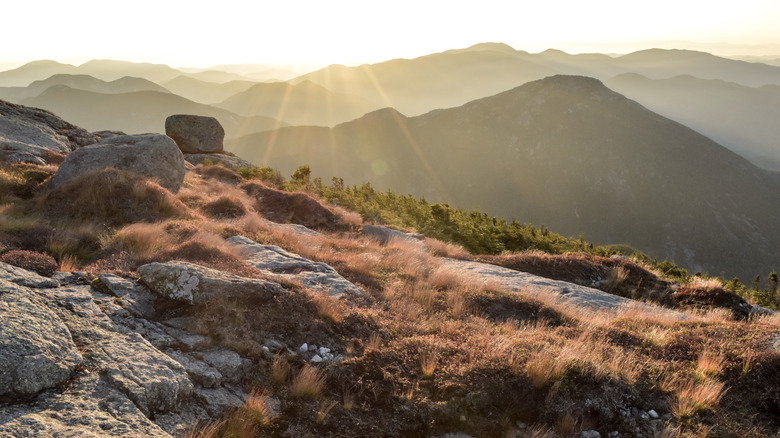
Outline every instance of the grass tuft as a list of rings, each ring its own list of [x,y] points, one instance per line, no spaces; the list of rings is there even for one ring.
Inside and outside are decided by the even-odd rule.
[[[325,376],[316,368],[307,364],[295,376],[290,386],[290,392],[294,397],[303,398],[314,399],[320,396],[325,385]]]

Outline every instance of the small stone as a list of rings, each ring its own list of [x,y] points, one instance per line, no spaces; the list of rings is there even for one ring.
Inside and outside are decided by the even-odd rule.
[[[262,348],[264,352],[269,353],[270,353],[270,351],[269,347],[265,346],[260,347]]]
[[[311,362],[313,362],[318,363],[323,361],[323,358],[321,357],[317,354],[316,354],[312,357]]]
[[[581,432],[581,438],[600,438],[601,436],[599,432],[594,430],[590,430],[586,431]]]
[[[274,339],[269,339],[265,341],[264,346],[273,351],[276,352],[283,350],[285,348],[285,344],[281,342]]]
[[[317,346],[313,344],[311,345],[309,345],[308,350],[310,352],[317,351]]]
[[[659,414],[654,410],[650,410],[646,413],[653,419],[657,419],[659,418]]]
[[[650,418],[649,414],[644,411],[640,411],[639,416],[641,419],[646,420]]]
[[[303,343],[299,348],[299,352],[304,353],[308,352],[309,348],[307,343]]]
[[[324,347],[320,347],[318,350],[319,354],[324,356],[326,354],[330,353],[331,349]]]

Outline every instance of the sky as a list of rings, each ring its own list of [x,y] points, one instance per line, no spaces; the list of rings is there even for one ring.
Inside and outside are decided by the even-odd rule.
[[[48,58],[77,65],[90,59],[120,59],[129,61],[163,63],[177,67],[206,67],[219,64],[264,63],[324,65],[334,63],[350,64],[378,62],[395,58],[410,58],[485,42],[500,42],[534,53],[551,47],[573,53],[591,52],[622,53],[653,47],[699,49],[722,55],[780,55],[780,0],[744,0],[734,3],[692,0],[662,0],[631,2],[623,0],[494,1],[460,2],[433,0],[354,1],[340,0],[265,1],[137,0],[130,2],[111,2],[103,0],[63,0],[8,1],[2,5],[4,42],[0,45],[0,67]]]

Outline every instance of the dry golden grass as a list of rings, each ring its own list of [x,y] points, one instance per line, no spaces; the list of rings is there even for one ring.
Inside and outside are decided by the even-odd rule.
[[[331,296],[324,292],[310,292],[311,299],[317,309],[318,313],[323,319],[333,323],[339,323],[343,321],[343,316],[345,311],[343,305],[338,298]]]
[[[434,255],[440,257],[445,257],[457,259],[468,259],[471,255],[462,247],[458,245],[450,243],[446,243],[436,239],[426,237],[423,242],[430,252]]]
[[[69,272],[78,271],[79,267],[78,259],[74,256],[69,254],[65,254],[60,258],[58,270],[62,272]]]
[[[372,333],[369,337],[365,346],[366,350],[372,351],[376,351],[380,348],[382,344],[382,340],[381,336],[377,333]]]
[[[557,433],[564,436],[568,436],[574,434],[576,430],[576,419],[571,413],[567,412],[562,415],[556,420],[554,428]]]
[[[149,257],[174,243],[173,239],[165,232],[165,225],[162,223],[136,223],[125,226],[116,232],[115,238],[120,241],[126,246],[128,250],[140,257]]]
[[[527,361],[525,367],[526,373],[535,388],[541,388],[545,386],[554,379],[560,378],[565,372],[568,364],[561,360],[557,357],[547,351],[541,351],[531,355]]]
[[[339,220],[340,223],[353,227],[357,227],[363,224],[363,220],[360,214],[355,212],[349,211],[340,206],[336,206],[331,208],[334,213]]]
[[[696,373],[699,380],[703,381],[709,378],[719,375],[723,370],[725,359],[722,355],[716,353],[709,349],[706,349],[701,352],[696,362]]]
[[[321,424],[325,422],[325,420],[330,412],[338,403],[335,401],[328,400],[324,400],[320,403],[320,407],[317,413],[316,417],[317,423]]]
[[[273,383],[278,384],[283,384],[287,381],[291,368],[287,360],[281,355],[276,355],[272,363],[271,372],[271,378]]]
[[[707,290],[712,290],[719,289],[723,288],[723,283],[719,279],[715,278],[706,278],[698,276],[694,276],[692,280],[690,281],[689,286],[696,289]]]
[[[436,352],[426,350],[421,353],[419,359],[420,364],[422,372],[423,378],[428,379],[432,378],[436,369],[438,365],[439,358]]]
[[[355,400],[355,396],[350,390],[345,388],[342,392],[342,406],[343,406],[345,410],[351,410],[354,406]]]
[[[629,277],[629,272],[627,268],[623,266],[618,266],[610,268],[607,278],[607,289],[612,290],[619,288]]]
[[[188,429],[184,434],[184,438],[213,438],[219,436],[219,432],[224,428],[226,421],[213,421],[201,426],[196,426]]]
[[[269,397],[255,390],[251,392],[240,411],[239,415],[248,417],[255,425],[259,426],[266,425],[272,422],[280,415],[276,409],[276,403]]]
[[[294,377],[290,386],[290,392],[294,397],[314,399],[320,396],[325,385],[325,376],[318,369],[306,364]]]
[[[719,402],[724,393],[724,384],[721,382],[711,380],[700,383],[690,381],[678,385],[675,392],[676,399],[672,406],[672,412],[676,417],[681,418],[689,417],[699,412],[711,409]]]

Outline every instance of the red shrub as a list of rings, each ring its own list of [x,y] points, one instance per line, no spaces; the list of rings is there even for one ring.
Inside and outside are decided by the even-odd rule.
[[[58,264],[54,258],[47,254],[24,250],[11,250],[0,256],[0,262],[4,262],[15,266],[33,271],[40,275],[51,276],[58,268]]]

